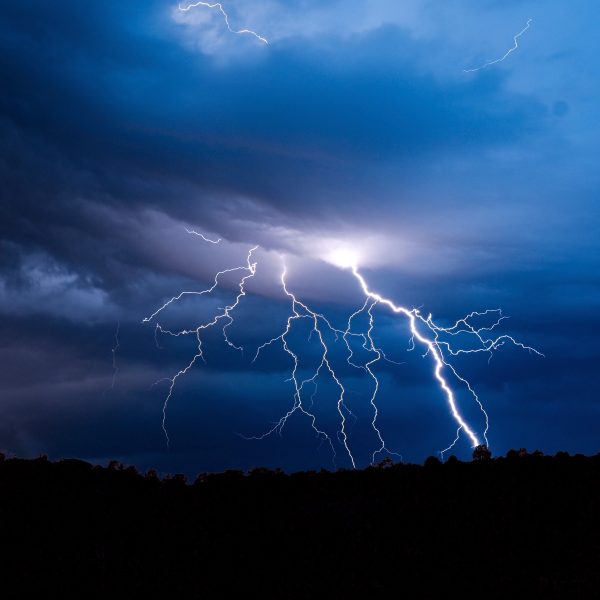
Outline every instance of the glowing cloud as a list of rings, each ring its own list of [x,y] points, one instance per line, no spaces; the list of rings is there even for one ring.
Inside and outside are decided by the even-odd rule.
[[[329,253],[325,258],[326,262],[328,262],[343,269],[359,266],[359,255],[357,251],[346,247],[340,247]]]

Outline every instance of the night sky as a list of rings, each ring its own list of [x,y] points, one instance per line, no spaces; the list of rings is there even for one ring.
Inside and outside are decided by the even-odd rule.
[[[541,351],[545,357],[505,344],[490,356],[459,357],[455,364],[476,389],[490,416],[489,443],[494,455],[515,448],[597,453],[600,403],[596,387],[600,297],[599,262],[600,50],[596,2],[385,0],[230,0],[224,3],[233,29],[251,28],[270,42],[229,32],[219,12],[201,6],[184,14],[169,0],[35,1],[3,3],[0,12],[0,450],[20,456],[76,457],[101,462],[114,458],[143,469],[191,473],[261,465],[289,469],[334,468],[330,447],[316,436],[306,416],[296,412],[281,432],[259,441],[243,439],[267,432],[292,406],[291,359],[276,343],[251,363],[257,346],[282,332],[291,306],[278,281],[284,256],[289,289],[339,328],[365,300],[351,272],[332,264],[331,253],[352,251],[372,289],[447,326],[471,311],[500,307],[509,318],[498,329]],[[457,428],[432,375],[432,362],[421,346],[411,352],[407,322],[377,307],[374,337],[391,359],[404,364],[378,363],[380,426],[389,448],[418,463],[447,447]],[[174,294],[208,288],[217,270],[244,265],[248,251],[255,244],[258,266],[227,332],[244,354],[226,345],[219,327],[205,333],[204,358],[177,382],[167,410],[169,449],[160,423],[169,378],[188,364],[196,349],[195,337],[155,336],[154,323],[141,322]],[[376,441],[370,428],[372,380],[346,364],[342,346],[333,344],[330,356],[348,391],[348,434],[359,466],[368,465]],[[196,327],[236,298],[235,276],[226,276],[211,296],[185,298],[159,317],[164,328]],[[311,402],[338,451],[337,466],[350,466],[339,440],[335,387],[326,375]],[[480,433],[483,419],[456,380],[451,381],[466,417]],[[300,327],[292,339],[306,366],[315,363],[315,345]],[[532,25],[506,60],[469,74],[464,71],[504,55],[530,17]],[[463,435],[454,450],[460,458],[470,456],[470,441]],[[223,242],[213,245],[185,232],[188,227]]]

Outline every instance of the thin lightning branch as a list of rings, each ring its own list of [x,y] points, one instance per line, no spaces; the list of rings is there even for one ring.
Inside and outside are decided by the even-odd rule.
[[[385,360],[388,360],[383,352],[375,346],[372,336],[372,332],[374,327],[374,317],[372,311],[378,301],[373,301],[368,308],[369,322],[369,327],[367,333],[367,337],[369,344],[366,349],[372,351],[376,356],[365,364],[365,368],[373,380],[375,385],[373,393],[371,397],[370,402],[373,408],[373,418],[371,424],[373,429],[377,434],[381,446],[372,453],[372,463],[375,463],[375,457],[379,454],[386,452],[390,454],[398,456],[402,460],[401,455],[388,449],[380,431],[376,424],[377,419],[379,415],[379,411],[376,402],[376,397],[379,390],[379,381],[370,367],[380,360],[383,356]]]
[[[189,363],[172,377],[160,380],[170,382],[167,395],[163,404],[163,411],[162,427],[168,447],[170,446],[170,440],[166,426],[167,408],[177,381],[181,377],[189,372],[199,359],[205,362],[202,345],[202,332],[211,328],[221,321],[225,320],[222,331],[225,342],[232,348],[242,351],[243,347],[235,345],[228,337],[227,329],[233,322],[232,312],[239,304],[241,300],[246,294],[245,288],[246,282],[256,274],[257,263],[251,261],[258,246],[255,246],[249,250],[246,261],[246,266],[235,267],[219,271],[215,276],[213,286],[199,292],[191,292],[185,291],[167,301],[149,317],[144,318],[143,322],[150,322],[165,309],[186,295],[196,295],[200,296],[211,293],[217,287],[220,276],[226,273],[241,271],[248,272],[240,280],[238,284],[238,293],[233,303],[221,309],[221,312],[208,321],[199,325],[195,328],[189,330],[183,329],[175,332],[164,328],[157,322],[155,328],[155,337],[159,333],[178,337],[194,334],[197,341],[197,351]]]
[[[380,445],[372,454],[372,458],[371,462],[375,464],[375,457],[384,452],[397,456],[402,460],[401,455],[388,449],[381,432],[376,423],[379,415],[379,410],[376,403],[376,399],[379,389],[379,381],[371,368],[376,363],[383,358],[385,360],[394,364],[401,364],[394,361],[390,361],[382,350],[376,346],[372,337],[372,333],[374,326],[374,317],[372,311],[378,301],[367,297],[362,307],[350,315],[343,337],[349,352],[347,359],[348,364],[357,368],[362,369],[370,376],[374,383],[374,388],[370,400],[373,410],[373,417],[371,425],[378,438]],[[360,334],[364,341],[362,347],[368,352],[374,354],[374,358],[368,361],[363,365],[357,365],[352,361],[353,351],[348,341],[348,337],[351,333],[353,319],[365,311],[366,308],[369,319],[369,326],[366,334]]]
[[[231,33],[238,34],[251,34],[261,42],[268,45],[269,44],[268,40],[254,31],[248,29],[234,30],[230,25],[229,18],[221,3],[212,3],[201,1],[199,1],[184,7],[185,6],[179,5],[179,10],[183,12],[187,12],[194,8],[201,6],[212,9],[216,9],[223,15],[227,28]]]
[[[220,238],[216,239],[218,240],[213,240],[209,238],[208,238],[203,234],[194,230],[190,229],[186,227],[185,229],[188,234],[196,235],[205,241],[212,244],[218,244],[223,240]]]
[[[103,395],[109,391],[114,389],[117,375],[119,371],[118,367],[116,363],[116,354],[120,346],[119,336],[120,328],[120,321],[117,321],[117,324],[114,336],[114,345],[111,350],[112,358],[112,378],[111,383],[105,390]]]
[[[280,279],[283,290],[291,302],[291,313],[287,320],[285,329],[281,334],[271,339],[258,347],[253,362],[257,360],[262,350],[277,342],[281,342],[283,349],[292,358],[293,364],[291,380],[294,386],[293,405],[281,419],[271,429],[261,436],[255,436],[245,439],[263,439],[275,432],[280,434],[289,419],[297,410],[310,418],[312,427],[319,438],[327,440],[332,450],[334,462],[336,455],[335,447],[330,437],[316,426],[316,416],[310,412],[316,390],[312,391],[310,410],[305,407],[302,397],[303,387],[310,382],[316,387],[318,378],[324,367],[328,372],[340,391],[337,402],[337,408],[341,421],[340,440],[346,451],[354,468],[356,464],[354,457],[348,445],[348,436],[346,432],[346,417],[344,413],[344,409],[348,411],[344,404],[345,389],[330,362],[328,356],[329,349],[325,341],[321,327],[325,327],[335,335],[336,339],[339,331],[333,327],[326,317],[313,311],[305,304],[298,300],[296,296],[287,288],[286,277],[287,271],[284,265]],[[287,337],[292,329],[294,322],[303,319],[308,319],[312,321],[311,338],[313,333],[317,335],[322,351],[320,363],[311,377],[298,382],[299,357],[289,346]]]
[[[120,326],[120,321],[117,321],[116,331],[114,336],[115,344],[112,349],[111,354],[112,352],[112,361],[113,375],[111,384],[111,388],[114,388],[116,377],[118,373],[118,368],[116,364],[116,354],[120,346],[119,338]]]
[[[468,69],[463,69],[463,72],[467,73],[471,72],[475,72],[497,63],[504,61],[508,56],[518,48],[518,40],[530,27],[532,19],[528,19],[528,20],[524,28],[514,36],[514,46],[509,49],[503,56],[494,60],[488,61],[479,67]]]
[[[144,323],[152,321],[155,317],[172,304],[182,299],[183,297],[191,295],[201,296],[212,293],[218,285],[218,281],[220,276],[225,274],[248,269],[246,267],[235,267],[219,271],[215,276],[214,281],[212,286],[202,291],[184,291],[168,300],[159,308],[149,316],[144,318],[142,321]]]
[[[462,427],[459,426],[457,429],[455,438],[449,446],[439,452],[440,456],[443,462],[445,453],[449,452],[458,442],[460,437],[460,434]]]

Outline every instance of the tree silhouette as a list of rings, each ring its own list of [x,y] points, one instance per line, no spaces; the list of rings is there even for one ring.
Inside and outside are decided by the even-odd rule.
[[[192,486],[182,474],[162,477],[151,470],[144,475],[116,461],[104,467],[74,460],[0,458],[0,505],[2,541],[0,555],[3,598],[75,596],[92,600],[114,596],[155,597],[210,598],[241,597],[257,591],[266,600],[273,597],[297,600],[322,596],[384,598],[405,590],[419,590],[414,598],[443,598],[449,588],[464,586],[467,571],[469,586],[489,598],[509,598],[517,588],[525,598],[595,598],[600,588],[600,477],[600,456],[526,454],[516,450],[493,460],[487,446],[475,447],[472,461],[427,459],[424,466],[386,460],[367,469],[287,473],[269,468],[200,475]],[[485,561],[474,545],[480,540],[485,543]],[[4,590],[20,589],[18,596]]]
[[[491,452],[486,444],[482,444],[475,447],[473,451],[473,461],[479,461],[490,460],[492,456]]]

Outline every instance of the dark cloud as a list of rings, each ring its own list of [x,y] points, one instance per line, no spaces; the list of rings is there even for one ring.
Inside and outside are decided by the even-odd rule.
[[[389,26],[352,40],[331,40],[310,48],[301,39],[272,47],[260,60],[232,62],[223,66],[208,57],[191,53],[177,38],[177,30],[157,31],[156,5],[145,12],[134,6],[85,7],[69,1],[59,12],[46,5],[32,12],[31,7],[12,7],[5,16],[2,46],[6,86],[11,92],[2,98],[4,140],[11,157],[7,194],[44,184],[44,194],[58,195],[75,209],[82,197],[108,203],[158,205],[169,212],[202,215],[205,196],[246,196],[298,214],[296,202],[317,203],[341,183],[347,194],[356,183],[356,176],[348,179],[348,168],[369,171],[394,157],[409,165],[421,156],[449,150],[465,154],[511,142],[541,127],[544,109],[534,100],[504,91],[500,75],[492,73],[469,81],[443,82],[423,73],[411,62],[414,51],[402,59],[402,51],[412,46],[405,32]],[[341,202],[340,193],[328,198],[334,204]],[[173,198],[173,185],[181,197]]]

